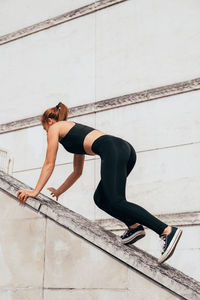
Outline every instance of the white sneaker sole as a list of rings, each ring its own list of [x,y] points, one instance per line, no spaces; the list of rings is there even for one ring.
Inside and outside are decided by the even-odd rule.
[[[177,229],[177,230],[167,249],[163,255],[162,255],[160,259],[158,259],[158,263],[160,264],[162,263],[172,256],[172,254],[173,254],[179,240],[182,234],[182,230],[181,229]]]
[[[144,237],[146,234],[142,229],[141,231],[139,231],[133,235],[125,239],[122,239],[122,243],[126,245],[135,243],[137,241]]]

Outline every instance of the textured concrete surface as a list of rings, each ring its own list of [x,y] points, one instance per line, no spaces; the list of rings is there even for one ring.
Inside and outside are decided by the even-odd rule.
[[[118,289],[119,290],[108,289],[104,290],[100,289],[96,289],[72,290],[68,289],[58,290],[50,289],[52,290],[45,290],[44,293],[44,300],[95,300],[122,300],[127,299],[127,291]],[[141,299],[144,300],[146,299]]]
[[[64,227],[61,227],[50,220],[47,220],[46,241],[45,273],[44,278],[44,287],[46,288],[50,287],[55,288],[92,289],[128,289],[128,273],[127,266],[121,263],[116,263],[112,256],[95,247],[91,247],[91,244],[83,239],[78,237]]]
[[[22,288],[26,287],[37,288],[42,288],[43,282],[44,256],[44,246],[45,240],[44,236],[45,228],[45,218],[32,218],[26,219],[20,218],[22,219],[16,219],[0,220],[0,226],[4,229],[0,231],[0,270],[1,268],[0,277],[0,288]],[[1,197],[1,201],[5,198]]]
[[[155,258],[141,250],[133,246],[129,247],[122,245],[118,237],[112,233],[105,230],[94,222],[92,222],[78,214],[62,206],[58,203],[42,195],[36,199],[28,199],[26,205],[38,210],[42,214],[53,220],[60,225],[81,237],[114,257],[126,265],[139,272],[144,276],[149,279],[171,291],[184,299],[193,300],[199,299],[200,289],[200,284],[196,281],[166,264],[158,265]],[[28,188],[20,182],[3,172],[0,172],[0,188],[4,191],[14,196],[19,188]]]
[[[17,288],[15,289],[0,289],[0,299],[3,300],[44,300],[43,295],[43,290],[41,289],[35,289],[29,288],[21,289]],[[48,300],[50,299],[45,299]]]

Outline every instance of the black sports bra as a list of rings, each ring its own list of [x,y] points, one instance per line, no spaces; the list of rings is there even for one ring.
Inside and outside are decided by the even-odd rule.
[[[72,153],[79,154],[87,154],[84,149],[83,144],[84,139],[87,134],[96,129],[89,126],[74,122],[75,124],[63,138],[59,141],[67,151]]]

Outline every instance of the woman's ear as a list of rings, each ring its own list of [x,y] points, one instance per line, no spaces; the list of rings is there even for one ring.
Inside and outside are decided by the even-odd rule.
[[[56,123],[57,121],[56,120],[52,118],[48,118],[48,125],[50,125],[50,126]]]
[[[52,125],[53,123],[53,119],[49,118],[48,119],[48,125]]]

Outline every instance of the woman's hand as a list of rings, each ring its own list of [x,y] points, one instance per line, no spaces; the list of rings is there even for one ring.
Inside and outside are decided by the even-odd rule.
[[[28,197],[32,197],[34,198],[38,195],[35,191],[31,190],[19,190],[17,193],[17,197],[20,201],[21,202],[24,204],[25,204],[26,200]]]
[[[58,201],[58,198],[60,195],[56,189],[52,187],[49,187],[48,190],[52,193],[50,194],[54,197],[56,197],[56,201]]]

